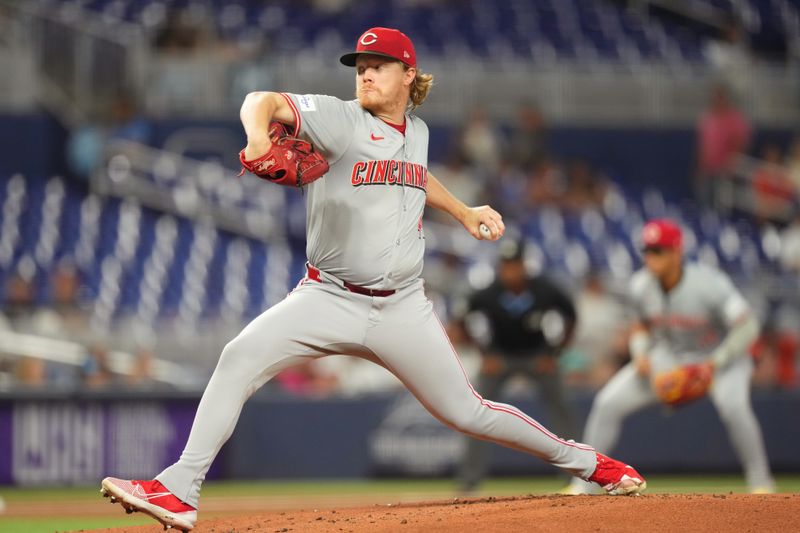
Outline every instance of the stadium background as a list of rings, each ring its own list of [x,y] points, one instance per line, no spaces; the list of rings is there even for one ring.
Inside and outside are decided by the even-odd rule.
[[[430,169],[467,203],[490,203],[502,212],[512,234],[527,241],[526,265],[557,277],[574,295],[579,311],[579,334],[561,361],[575,407],[585,417],[594,392],[625,359],[625,281],[640,264],[636,239],[644,219],[671,216],[683,224],[689,256],[723,266],[752,303],[766,327],[755,347],[754,402],[782,490],[797,490],[800,395],[798,384],[800,237],[797,198],[800,182],[800,3],[796,0],[537,0],[247,1],[195,0],[5,0],[0,3],[0,297],[0,493],[13,505],[50,487],[93,486],[105,475],[148,478],[180,454],[197,401],[221,348],[248,320],[283,297],[303,274],[305,213],[302,194],[237,175],[237,153],[244,142],[237,111],[245,93],[263,89],[351,96],[353,74],[336,61],[367,26],[396,26],[413,37],[422,69],[436,75],[434,92],[419,113],[431,126]],[[332,358],[282,375],[253,398],[210,476],[219,479],[440,479],[425,486],[446,490],[464,440],[438,424],[383,371],[355,360]],[[675,417],[653,408],[629,420],[619,455],[653,473],[737,473],[738,464],[710,405],[703,401]],[[427,213],[425,279],[440,316],[447,322],[469,292],[493,278],[496,245],[477,242],[436,213]],[[698,164],[698,123],[720,85],[749,122],[752,134],[721,172]],[[498,476],[545,476],[545,491],[560,484],[549,468],[520,454],[495,448],[491,472]],[[513,383],[505,393],[534,417],[548,421],[528,383]],[[479,357],[454,326],[450,330],[472,371]],[[528,491],[512,480],[499,491]],[[689,490],[706,485],[680,481],[675,486]]]

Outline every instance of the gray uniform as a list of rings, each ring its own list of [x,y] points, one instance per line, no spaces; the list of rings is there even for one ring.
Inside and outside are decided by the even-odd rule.
[[[258,388],[286,367],[325,355],[342,354],[364,357],[392,371],[429,411],[442,422],[465,433],[534,455],[584,479],[594,472],[597,458],[592,447],[560,439],[513,406],[484,400],[473,388],[424,291],[421,277],[424,243],[421,219],[426,200],[428,129],[421,119],[407,114],[405,135],[362,109],[357,101],[345,102],[328,96],[287,94],[299,135],[309,139],[332,164],[328,174],[308,187],[307,253],[310,272],[286,298],[256,318],[225,347],[199,406],[187,445],[178,462],[166,469],[156,478],[180,499],[197,508],[201,483],[216,454],[232,432],[244,402]],[[396,292],[383,296],[362,293],[368,290]]]
[[[649,328],[652,344],[649,352],[652,375],[684,365],[706,361],[731,328],[747,318],[751,312],[747,303],[725,273],[713,267],[687,262],[678,285],[668,292],[664,291],[655,277],[645,268],[636,273],[630,282],[630,296],[639,320]],[[739,458],[743,465],[748,486],[752,489],[774,487],[759,426],[750,404],[750,381],[753,369],[752,359],[742,352],[728,364],[716,372],[710,398],[727,430]],[[584,439],[603,452],[610,452],[616,443],[625,417],[658,401],[648,379],[639,376],[632,361],[617,373],[596,396],[585,430]],[[576,480],[573,485],[592,492],[593,487]]]

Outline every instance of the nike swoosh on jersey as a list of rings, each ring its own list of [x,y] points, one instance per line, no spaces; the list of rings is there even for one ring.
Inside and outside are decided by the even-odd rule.
[[[373,133],[371,133],[371,139],[374,141],[382,140],[386,137],[380,136],[375,136],[375,134]]]

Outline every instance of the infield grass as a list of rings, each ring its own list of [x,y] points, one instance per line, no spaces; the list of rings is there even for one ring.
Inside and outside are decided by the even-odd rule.
[[[119,506],[110,507],[100,495],[98,487],[35,488],[0,487],[0,495],[5,503],[5,514],[0,513],[0,530],[4,533],[45,533],[94,529],[154,523],[146,517],[124,515]],[[444,499],[458,496],[453,479],[415,480],[381,480],[256,481],[222,482],[209,482],[204,485],[203,498],[208,501],[218,499],[230,501],[239,498],[274,500],[273,507],[291,501],[294,508],[298,508],[298,499],[307,508],[320,501],[330,502],[330,498],[341,498],[356,506],[360,497],[384,500],[389,503],[427,499]],[[648,493],[745,493],[745,485],[740,475],[648,475]],[[474,496],[542,495],[555,493],[566,484],[559,478],[549,477],[530,478],[497,478],[488,480]],[[777,477],[779,492],[800,493],[800,475],[781,475]],[[62,512],[65,508],[86,509],[86,516]],[[219,514],[211,511],[202,515],[209,516]]]

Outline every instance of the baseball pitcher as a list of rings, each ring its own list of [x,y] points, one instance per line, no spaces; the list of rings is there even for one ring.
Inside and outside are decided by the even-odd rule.
[[[359,37],[355,52],[340,57],[343,64],[355,68],[356,100],[344,101],[330,96],[264,92],[247,95],[240,113],[248,144],[239,156],[244,167],[268,181],[305,189],[307,201],[307,274],[286,298],[256,318],[226,346],[200,402],[190,436],[181,457],[152,480],[103,479],[101,491],[131,511],[143,511],[167,526],[190,531],[196,522],[201,484],[213,460],[233,430],[245,400],[268,380],[287,367],[332,353],[363,357],[392,371],[433,415],[453,429],[534,455],[576,476],[597,483],[613,494],[635,494],[647,487],[643,478],[631,467],[595,452],[591,446],[561,439],[513,406],[485,400],[473,387],[424,293],[421,275],[424,249],[423,210],[426,205],[448,212],[476,238],[499,239],[505,230],[501,216],[489,206],[469,207],[455,199],[428,170],[428,130],[426,124],[410,112],[426,99],[433,77],[418,70],[412,41],[397,29],[370,28]]]
[[[750,379],[754,367],[747,350],[759,334],[759,324],[746,302],[725,273],[713,267],[684,261],[681,228],[670,220],[652,220],[643,227],[642,236],[645,267],[634,275],[630,284],[630,297],[638,318],[630,339],[631,362],[617,373],[596,396],[585,428],[584,439],[601,450],[611,450],[617,441],[623,421],[632,413],[658,402],[675,407],[708,395],[720,416],[743,466],[748,487],[754,493],[773,493],[775,486],[770,471],[761,432],[750,403]],[[593,487],[576,478],[565,492],[576,494],[594,492]]]

